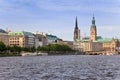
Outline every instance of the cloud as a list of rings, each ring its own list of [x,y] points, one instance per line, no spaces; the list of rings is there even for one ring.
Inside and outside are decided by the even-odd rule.
[[[5,15],[11,15],[9,14],[17,15],[24,14],[25,16],[26,13],[30,13],[28,8],[32,8],[32,4],[31,4],[30,0],[0,0],[0,12],[2,16],[2,14]],[[33,0],[31,0],[31,1],[32,1]]]
[[[70,0],[58,0],[60,1],[56,0],[48,0],[44,1],[40,0],[40,1],[35,2],[38,7],[46,10],[59,11],[74,11],[85,12],[83,11],[87,12],[92,11],[107,12],[107,13],[111,12],[116,13],[120,13],[120,7],[119,3],[120,1],[118,0],[108,0],[110,1],[106,0],[107,1],[103,0],[82,0],[78,1]]]
[[[103,25],[104,26],[98,26],[98,34],[102,35],[103,36],[110,36],[116,35],[118,34],[120,29],[119,26],[112,26],[112,24],[115,24],[120,25],[119,23],[120,9],[120,0],[0,0],[0,17],[1,15],[0,21],[1,25],[5,25],[8,26],[8,28],[16,29],[21,29],[29,30],[33,31],[33,27],[36,27],[36,30],[50,31],[60,36],[64,36],[65,40],[66,39],[68,38],[63,35],[68,35],[73,37],[73,31],[74,25],[74,21],[73,17],[77,15],[80,16],[81,16],[79,22],[80,22],[81,34],[88,33],[89,36],[89,28],[84,26],[90,26],[89,23],[89,16],[91,20],[91,16],[90,15],[94,12],[96,16],[97,20],[97,23],[99,23]],[[64,34],[61,34],[61,32],[64,32]],[[106,26],[106,24],[109,25],[111,26]],[[92,22],[90,20],[90,25],[91,23]],[[13,27],[9,27],[10,26],[14,26]],[[73,26],[72,27],[72,28],[69,27]],[[86,32],[83,31],[88,31]],[[102,18],[101,16],[102,14]],[[58,28],[59,26],[60,28]],[[61,30],[59,29],[61,28]]]
[[[55,11],[67,11],[65,12],[70,11],[85,12],[87,13],[92,12],[97,12],[112,13],[120,13],[120,7],[119,3],[120,1],[118,0],[79,0],[81,1],[77,0],[78,1],[70,0],[0,0],[0,12],[9,13],[10,12],[18,12],[18,13],[22,11],[23,10],[24,12],[28,12],[29,13],[33,11],[36,12],[37,10],[37,12],[42,10]]]
[[[116,37],[120,38],[120,32],[119,29],[120,31],[120,26],[116,26],[112,25],[114,26],[110,25],[104,26],[106,25],[97,27],[98,35],[100,35],[104,37]]]
[[[104,38],[105,37],[106,38],[110,38],[115,37],[120,38],[120,33],[119,29],[120,31],[120,26],[118,25],[119,26],[111,25],[107,25],[99,26],[98,24],[97,29],[97,34],[98,36],[102,36]],[[85,26],[81,28],[80,29],[81,35],[82,37],[89,36],[90,36],[90,27],[85,27]]]

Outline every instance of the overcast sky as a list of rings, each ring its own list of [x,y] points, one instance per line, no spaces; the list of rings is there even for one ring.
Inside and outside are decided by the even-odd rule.
[[[64,40],[73,40],[73,33],[75,25],[75,18],[77,15],[78,19],[78,24],[81,31],[81,36],[89,36],[91,23],[92,18],[93,14],[94,13],[96,21],[97,31],[99,36],[108,37],[113,37],[120,38],[120,0],[0,0],[0,28],[5,29],[7,28],[13,31],[26,31],[35,32],[37,31],[42,32],[46,32],[57,36],[63,39]]]

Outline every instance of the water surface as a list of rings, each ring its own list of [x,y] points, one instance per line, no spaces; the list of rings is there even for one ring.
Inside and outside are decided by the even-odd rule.
[[[41,56],[23,57],[1,57],[0,60],[0,80],[120,80],[120,57],[119,55],[111,56],[96,56],[78,55],[68,55],[63,56]]]

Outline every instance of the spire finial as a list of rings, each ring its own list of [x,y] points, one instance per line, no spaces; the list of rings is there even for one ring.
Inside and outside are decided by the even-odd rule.
[[[93,14],[92,24],[95,24],[95,20],[94,13]]]
[[[93,12],[93,20],[95,20],[95,17]]]

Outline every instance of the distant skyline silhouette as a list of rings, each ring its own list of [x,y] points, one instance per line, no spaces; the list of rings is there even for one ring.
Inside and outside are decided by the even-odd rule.
[[[12,31],[23,31],[21,30],[32,32],[36,32],[36,31],[49,33],[57,36],[63,39],[64,40],[73,40],[73,33],[75,25],[75,19],[77,15],[78,21],[78,26],[80,30],[82,36],[89,36],[90,32],[89,33],[92,22],[91,23],[93,15],[94,13],[97,28],[98,36],[107,37],[115,37],[120,38],[120,0],[0,0],[0,28],[5,29],[7,28],[11,30]]]

